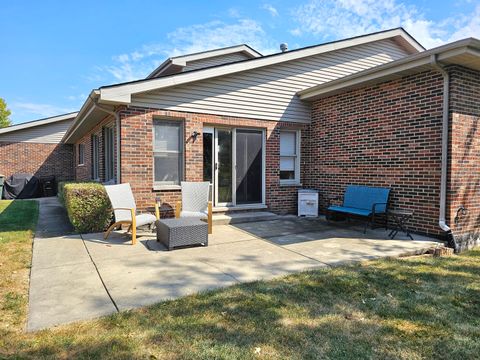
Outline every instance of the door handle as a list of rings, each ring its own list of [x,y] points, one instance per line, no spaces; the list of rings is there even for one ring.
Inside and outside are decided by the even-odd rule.
[[[218,170],[218,164],[216,161],[214,168],[216,170]]]

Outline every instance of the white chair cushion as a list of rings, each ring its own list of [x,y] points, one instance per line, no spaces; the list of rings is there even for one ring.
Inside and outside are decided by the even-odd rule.
[[[182,209],[189,212],[197,212],[204,211],[208,207],[210,186],[210,182],[181,182]]]
[[[198,212],[192,211],[181,211],[180,216],[181,217],[193,217],[206,218],[208,215],[207,211],[202,211]]]
[[[136,209],[136,206],[132,191],[129,183],[122,183],[124,184],[110,185],[105,186],[105,189],[110,200],[111,204],[114,209],[121,208]],[[131,221],[131,210],[114,210],[115,218],[115,222],[126,221]]]
[[[144,214],[140,214],[136,216],[136,225],[137,227],[145,225],[154,223],[156,221],[156,217],[155,216],[151,214],[146,213]]]

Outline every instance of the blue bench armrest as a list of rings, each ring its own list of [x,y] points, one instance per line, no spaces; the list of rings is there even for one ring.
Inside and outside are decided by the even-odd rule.
[[[388,203],[384,202],[386,203],[374,203],[372,206],[372,214],[377,214],[386,213],[387,209],[387,207]],[[384,205],[385,207],[383,211],[377,211],[376,208],[378,205]]]

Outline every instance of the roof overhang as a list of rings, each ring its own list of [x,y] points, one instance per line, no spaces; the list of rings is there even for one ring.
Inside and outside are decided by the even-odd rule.
[[[262,54],[245,44],[234,46],[224,48],[206,51],[182,56],[173,57],[168,59],[147,76],[147,79],[153,78],[159,76],[174,74],[180,72],[187,64],[187,62],[206,59],[214,57],[227,55],[235,53],[242,53],[251,58],[261,57]]]
[[[439,62],[445,65],[452,65],[454,64],[480,71],[480,40],[472,38],[466,39],[454,42],[397,60],[386,64],[381,65],[335,80],[300,91],[296,94],[303,100],[310,101],[320,98],[334,95],[346,91],[390,80],[397,79],[412,74],[432,69],[431,63],[433,57]]]
[[[61,142],[72,144],[79,140],[100,122],[108,116],[109,116],[106,112],[101,110],[95,105],[95,101],[98,101],[99,94],[97,90],[93,90],[90,94],[77,115],[74,121],[63,137]],[[114,105],[103,105],[102,107],[112,111],[114,110]]]
[[[155,78],[108,86],[99,88],[99,103],[110,104],[130,104],[132,95],[211,78],[240,72],[268,66],[309,56],[321,54],[371,42],[388,39],[404,44],[406,50],[410,53],[417,53],[425,49],[401,28],[381,32],[333,42],[291,51],[271,55],[248,60],[201,69],[172,75],[159,78]]]
[[[69,113],[56,116],[27,122],[3,128],[0,129],[0,134],[3,134],[16,131],[30,128],[43,125],[72,119],[77,116],[78,112]]]

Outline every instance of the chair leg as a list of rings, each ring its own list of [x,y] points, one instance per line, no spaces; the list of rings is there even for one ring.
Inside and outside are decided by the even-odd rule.
[[[213,230],[212,228],[213,224],[212,206],[212,202],[208,202],[208,234],[212,234]]]
[[[132,245],[135,245],[136,243],[136,227],[132,227]]]
[[[115,223],[111,225],[110,226],[107,230],[104,235],[104,239],[106,240],[110,234],[113,229],[119,224]]]
[[[133,209],[131,209],[131,216],[132,222],[130,226],[132,230],[132,245],[135,245],[136,243],[136,230],[137,226],[136,223],[136,219],[135,210]]]

